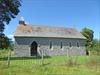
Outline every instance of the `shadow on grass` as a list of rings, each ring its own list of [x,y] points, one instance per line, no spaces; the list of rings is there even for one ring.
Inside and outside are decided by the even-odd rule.
[[[30,56],[28,57],[10,57],[10,60],[26,60],[37,59],[41,59],[41,56]],[[8,57],[0,57],[0,61],[4,60],[8,60]],[[50,56],[44,56],[44,59],[52,58]]]

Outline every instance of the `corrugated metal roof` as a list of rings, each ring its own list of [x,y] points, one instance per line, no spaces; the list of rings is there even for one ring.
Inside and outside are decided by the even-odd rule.
[[[19,25],[21,26],[17,26],[14,36],[15,37],[49,37],[62,38],[76,38],[85,39],[85,37],[79,32],[75,29],[73,28],[67,28],[61,27],[49,26],[45,26],[31,25],[27,25],[23,26],[25,25]]]

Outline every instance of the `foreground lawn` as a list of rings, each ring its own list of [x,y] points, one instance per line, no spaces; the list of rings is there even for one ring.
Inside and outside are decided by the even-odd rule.
[[[44,57],[43,63],[42,65],[42,61],[40,57],[13,57],[15,56],[11,57],[10,65],[8,68],[7,63],[7,55],[4,56],[0,57],[0,75],[100,75],[100,56],[72,56],[74,57],[66,56],[56,56],[48,57]]]

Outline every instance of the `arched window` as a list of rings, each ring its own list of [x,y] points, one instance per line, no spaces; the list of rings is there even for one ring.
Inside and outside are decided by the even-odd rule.
[[[79,47],[79,43],[77,41],[77,47]]]
[[[69,41],[69,46],[72,47],[71,41],[70,43]]]
[[[52,49],[52,42],[50,42],[50,49]]]
[[[60,46],[61,50],[63,46],[61,41],[61,48]]]

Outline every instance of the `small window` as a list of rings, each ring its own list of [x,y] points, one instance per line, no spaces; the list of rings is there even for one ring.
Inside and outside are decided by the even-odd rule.
[[[61,48],[62,50],[62,46],[63,46],[61,41]]]
[[[70,47],[72,47],[71,42],[69,44]]]
[[[77,41],[77,47],[79,47],[79,43]]]
[[[52,42],[50,42],[50,50],[52,47]]]

